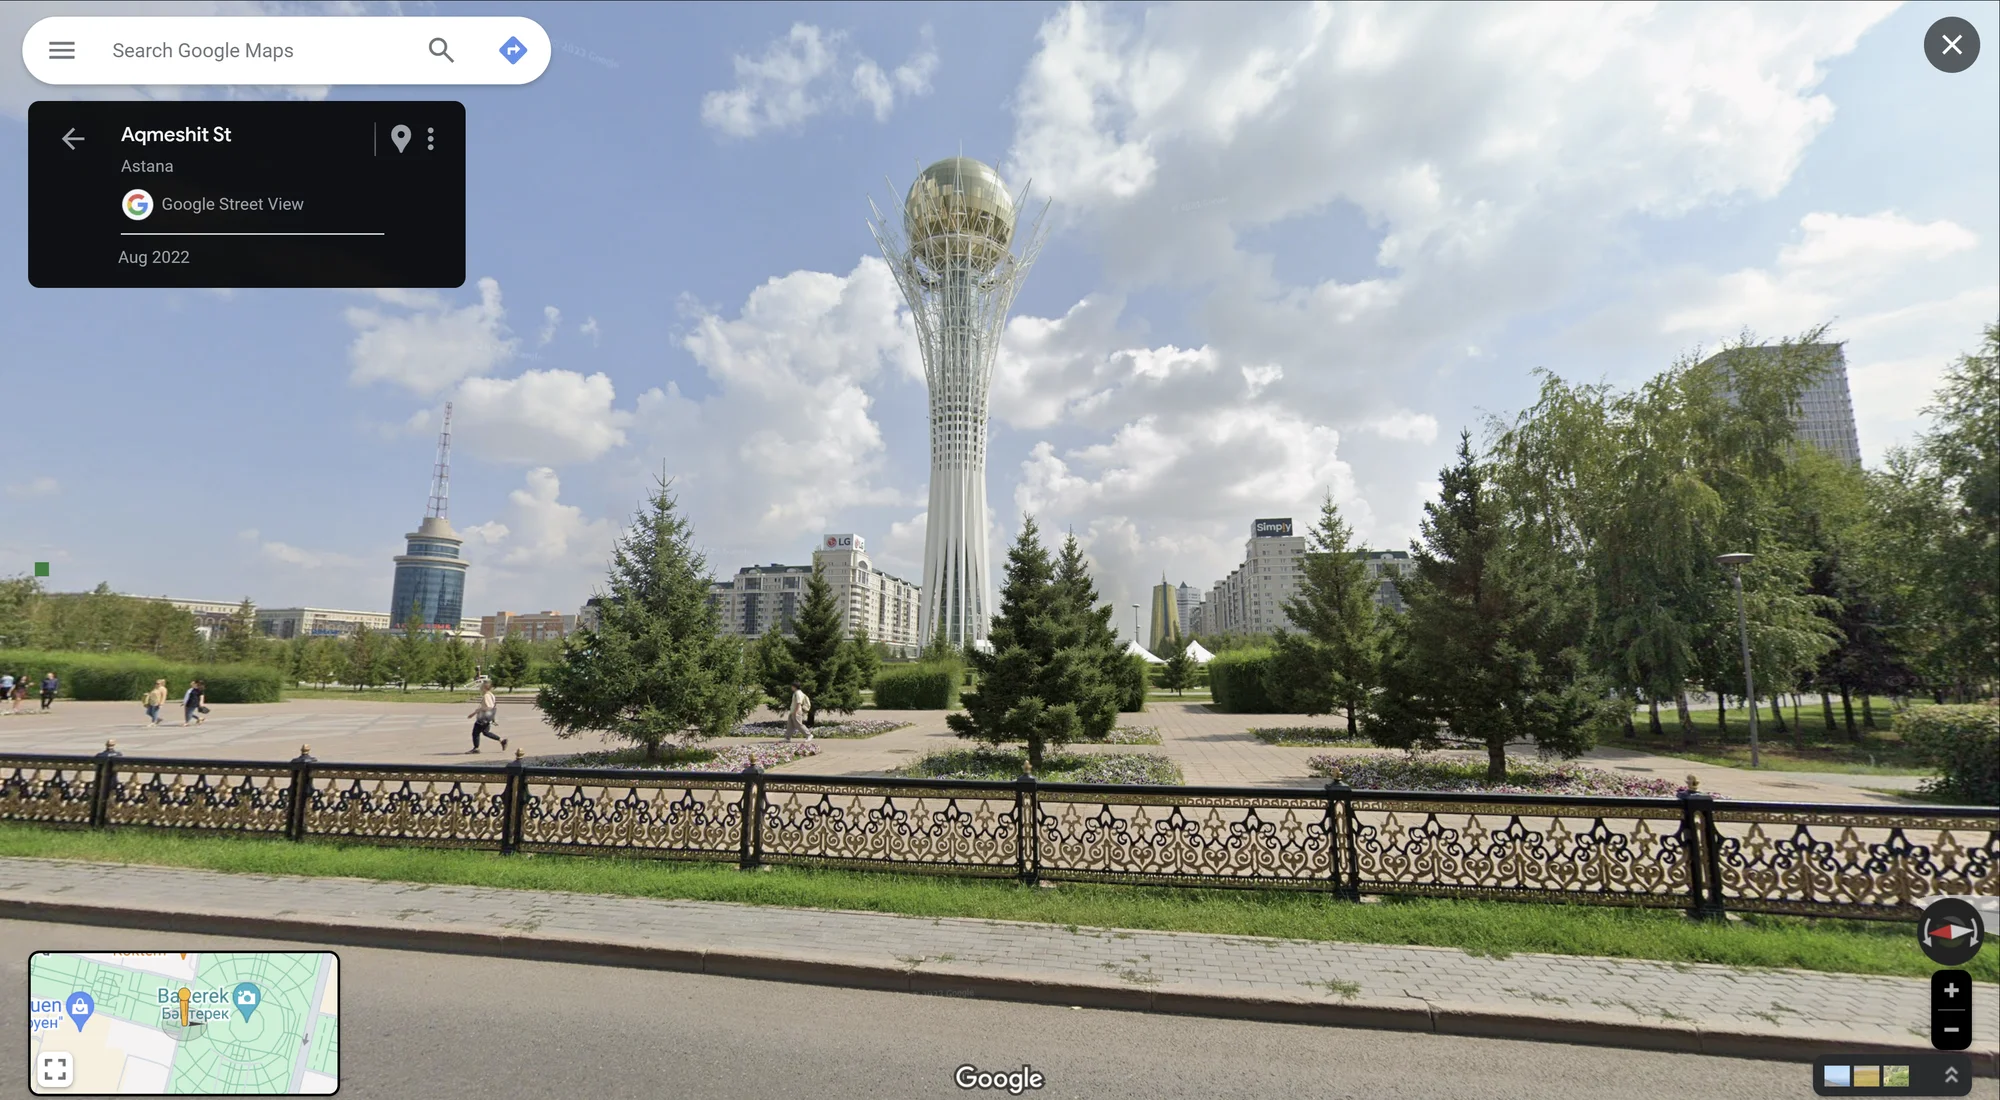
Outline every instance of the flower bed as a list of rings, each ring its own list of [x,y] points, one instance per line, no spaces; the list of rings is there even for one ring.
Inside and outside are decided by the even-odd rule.
[[[858,739],[871,737],[910,726],[912,722],[874,719],[839,719],[823,721],[810,729],[816,738],[835,739]],[[739,724],[730,736],[743,737],[783,736],[787,725],[783,720],[767,721],[746,721]]]
[[[1383,753],[1351,756],[1319,755],[1308,761],[1312,774],[1360,789],[1538,794],[1660,797],[1675,794],[1675,784],[1669,780],[1628,776],[1571,761],[1548,763],[1537,761],[1510,762],[1506,781],[1496,784],[1486,781],[1484,760],[1449,757],[1438,754]]]
[[[1043,781],[1112,784],[1143,784],[1178,785],[1184,782],[1179,767],[1165,757],[1143,753],[1098,754],[1057,754],[1046,757],[1037,778]],[[1001,781],[1014,781],[1021,776],[1026,757],[1019,750],[999,750],[988,748],[966,748],[932,753],[890,774],[909,777]]]
[[[1350,746],[1372,744],[1367,738],[1358,734],[1350,735],[1344,727],[1310,726],[1292,727],[1252,728],[1248,732],[1258,740],[1267,744],[1283,746],[1324,746],[1333,745]]]
[[[717,748],[663,748],[660,759],[652,762],[645,760],[643,749],[635,748],[577,754],[573,756],[534,761],[548,766],[573,767],[655,768],[664,770],[713,772],[742,771],[750,762],[767,769],[820,753],[816,745],[803,741],[779,742],[728,745]]]
[[[1156,727],[1148,726],[1120,726],[1113,729],[1102,743],[1124,745],[1157,745],[1163,742]]]

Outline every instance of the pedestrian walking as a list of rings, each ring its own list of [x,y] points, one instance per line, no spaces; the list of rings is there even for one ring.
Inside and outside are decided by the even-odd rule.
[[[10,700],[15,684],[15,677],[11,674],[0,673],[0,701]]]
[[[149,726],[157,726],[161,724],[160,712],[166,701],[168,694],[167,682],[164,678],[156,680],[154,687],[143,697],[143,704],[149,720]]]
[[[189,686],[183,697],[184,716],[183,725],[200,724],[206,720],[201,716],[205,711],[205,690],[203,681],[195,680],[190,682]]]
[[[46,673],[41,683],[41,710],[45,712],[50,710],[59,689],[59,681],[57,676],[53,671]]]
[[[12,703],[10,713],[20,713],[27,700],[29,677],[24,673],[15,677],[11,692],[11,699]]]
[[[805,741],[812,741],[815,737],[805,723],[810,712],[811,701],[798,682],[794,682],[788,711],[785,740],[790,741],[796,735],[803,734]]]

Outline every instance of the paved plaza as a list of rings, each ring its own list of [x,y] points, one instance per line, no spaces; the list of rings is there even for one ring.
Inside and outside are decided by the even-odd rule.
[[[0,716],[0,752],[95,753],[110,739],[126,755],[272,760],[290,759],[306,744],[320,761],[381,763],[504,763],[518,747],[530,757],[546,759],[606,747],[594,736],[559,738],[525,695],[502,698],[496,731],[510,740],[505,754],[489,741],[483,754],[469,755],[470,698],[454,702],[394,702],[311,699],[272,704],[217,705],[205,725],[182,727],[177,720],[149,729],[136,704],[62,701],[46,714],[35,710]],[[1320,753],[1350,754],[1381,750],[1278,747],[1249,735],[1248,728],[1335,724],[1328,716],[1222,714],[1203,703],[1154,701],[1144,713],[1120,716],[1124,724],[1156,728],[1163,743],[1157,746],[1093,746],[1078,751],[1159,753],[1178,763],[1189,785],[1318,786],[1307,761]],[[1596,749],[1585,758],[1596,766],[1678,782],[1694,774],[1702,789],[1722,797],[1799,802],[1892,803],[1897,799],[1862,788],[1916,789],[1918,777],[1790,772],[1756,772],[1690,762],[1614,746]],[[906,728],[867,739],[818,739],[819,754],[785,765],[782,770],[806,774],[859,775],[884,773],[932,751],[966,745],[947,730],[943,711],[864,711],[856,717],[911,722]],[[777,715],[763,710],[752,718],[771,720]]]

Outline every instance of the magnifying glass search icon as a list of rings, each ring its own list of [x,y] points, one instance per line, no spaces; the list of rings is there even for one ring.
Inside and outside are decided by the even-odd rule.
[[[442,56],[449,62],[455,63],[454,59],[448,54],[448,43],[444,38],[439,37],[429,40],[429,51],[432,56]]]

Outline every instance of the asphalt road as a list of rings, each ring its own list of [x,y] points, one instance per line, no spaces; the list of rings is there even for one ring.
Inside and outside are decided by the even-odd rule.
[[[639,970],[341,947],[340,1096],[506,1099],[550,1096],[733,1098],[920,1098],[1009,1094],[961,1090],[952,1083],[957,1066],[1010,1071],[1029,1064],[1046,1077],[1044,1087],[1021,1095],[1043,1098],[1357,1097],[1372,1100],[1475,1098],[1610,1100],[1690,1096],[1768,1100],[1811,1096],[1810,1066],[1578,1046],[1180,1017],[944,998]],[[27,956],[36,950],[306,950],[311,945],[0,920],[0,1033],[25,1038]],[[0,1064],[0,1096],[30,1096],[26,1066]]]

